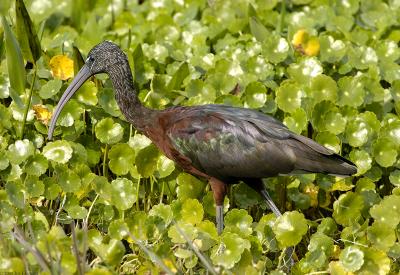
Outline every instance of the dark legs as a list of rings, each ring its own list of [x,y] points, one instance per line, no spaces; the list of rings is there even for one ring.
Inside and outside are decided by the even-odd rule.
[[[265,187],[261,179],[250,179],[245,181],[244,182],[259,193],[261,194],[261,195],[265,200],[268,206],[275,215],[277,217],[279,217],[283,215],[273,201]],[[286,249],[285,265],[290,271],[290,268],[294,265],[294,261],[292,257],[292,255],[294,251],[294,247],[289,247],[287,248]]]
[[[219,235],[221,234],[224,226],[223,219],[223,204],[225,196],[227,191],[227,187],[226,184],[219,180],[214,178],[210,178],[209,182],[212,190],[213,192],[214,198],[216,205],[216,216],[217,230]]]
[[[224,226],[223,219],[223,204],[225,196],[227,192],[227,185],[223,182],[215,178],[210,178],[209,181],[213,194],[216,205],[216,216],[217,230],[219,235],[221,234]],[[268,206],[277,217],[283,216],[278,208],[273,201],[265,187],[261,179],[249,179],[244,181],[248,185],[261,194],[261,195],[265,200]],[[286,249],[285,266],[288,270],[293,266],[294,262],[292,255],[294,250],[293,246]]]

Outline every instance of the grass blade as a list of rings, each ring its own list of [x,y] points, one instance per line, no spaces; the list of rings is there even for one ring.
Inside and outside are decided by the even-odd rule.
[[[159,257],[153,252],[149,249],[138,239],[132,234],[128,231],[128,234],[131,239],[135,242],[135,244],[139,246],[141,250],[145,252],[150,258],[153,262],[157,264],[166,274],[170,275],[175,274],[175,273],[168,268],[164,263],[160,257]]]
[[[20,47],[5,17],[2,15],[1,19],[4,30],[5,40],[5,45],[7,57],[7,64],[8,72],[10,83],[11,88],[15,93],[14,94],[10,92],[12,98],[22,110],[23,106],[22,100],[18,97],[25,92],[26,76],[23,59]],[[22,106],[19,106],[21,104],[22,102]]]
[[[35,64],[38,59],[40,58],[41,54],[41,49],[40,42],[37,35],[34,25],[24,4],[23,0],[17,0],[15,5],[16,13],[16,35],[21,47],[22,53],[25,59]]]

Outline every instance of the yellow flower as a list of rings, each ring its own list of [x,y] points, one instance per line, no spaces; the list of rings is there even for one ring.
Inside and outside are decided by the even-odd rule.
[[[310,36],[308,32],[304,29],[299,29],[294,35],[292,41],[292,43],[295,49],[299,52],[304,55],[311,56],[315,56],[319,54],[320,46],[320,45],[318,37],[314,36]]]
[[[66,80],[73,77],[74,75],[74,71],[73,60],[68,57],[69,56],[63,55],[57,55],[52,57],[49,63],[50,67],[52,71],[53,77],[58,78],[62,80]]]
[[[33,105],[32,107],[35,113],[37,120],[41,122],[47,126],[51,118],[52,114],[44,105],[38,104],[37,105]]]

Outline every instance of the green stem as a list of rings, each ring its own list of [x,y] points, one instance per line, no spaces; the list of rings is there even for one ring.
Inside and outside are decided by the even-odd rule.
[[[147,211],[149,211],[151,207],[151,197],[152,199],[151,195],[153,194],[153,190],[155,178],[152,176],[148,179],[150,179],[150,191],[149,195],[147,199],[147,207],[148,207]]]
[[[107,178],[107,167],[106,163],[108,151],[108,144],[106,144],[105,151],[104,150],[103,165],[103,176]]]
[[[159,203],[160,205],[163,201],[164,191],[165,186],[165,182],[163,181],[162,183],[160,195],[159,199]]]
[[[35,83],[37,72],[37,66],[35,65],[34,75],[33,78],[30,89],[28,97],[28,101],[26,105],[26,107],[24,111],[23,122],[19,139],[22,139],[24,135],[25,126],[27,118],[28,113],[30,108],[33,92],[33,88]]]
[[[137,192],[136,197],[137,195],[136,206],[137,211],[141,210],[140,209],[139,205],[140,207],[139,197],[140,181],[141,180],[140,175],[137,182],[137,190],[136,190]]]
[[[276,28],[277,33],[280,34],[282,32],[283,26],[286,10],[286,0],[282,0],[280,15],[279,21]]]

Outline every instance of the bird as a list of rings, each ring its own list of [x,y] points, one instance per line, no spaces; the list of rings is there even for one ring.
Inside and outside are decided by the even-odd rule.
[[[243,182],[255,190],[260,194],[274,214],[278,217],[283,215],[273,201],[261,179],[281,175],[289,175],[301,173],[320,173],[347,176],[354,175],[358,171],[355,164],[309,138],[292,132],[280,121],[257,110],[214,104],[194,106],[175,106],[160,110],[150,109],[143,105],[138,97],[128,59],[118,45],[110,41],[103,41],[91,49],[84,64],[61,97],[53,113],[49,126],[48,139],[52,139],[57,119],[64,106],[84,82],[95,74],[107,73],[114,88],[116,101],[125,119],[146,136],[169,158],[190,174],[207,180],[211,187],[216,206],[216,222],[218,235],[223,231],[223,202],[227,193],[228,185]]]

